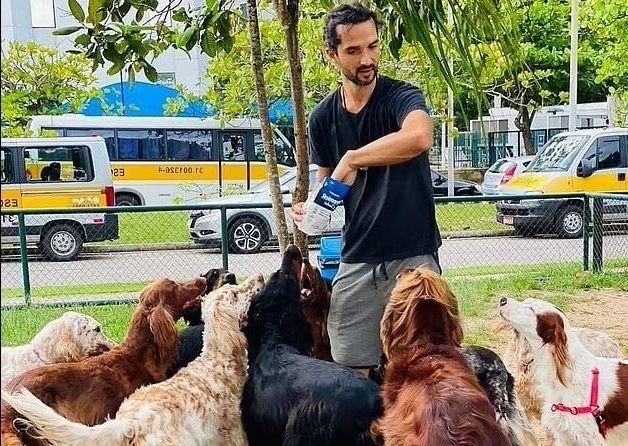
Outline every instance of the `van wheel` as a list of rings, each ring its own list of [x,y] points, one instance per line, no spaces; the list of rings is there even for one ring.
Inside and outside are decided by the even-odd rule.
[[[568,205],[559,212],[555,224],[555,233],[561,238],[578,238],[582,236],[584,223],[583,212],[583,208],[573,205]]]
[[[128,194],[121,194],[116,196],[115,201],[116,206],[136,206],[140,205],[140,203],[138,199],[134,195]]]
[[[66,224],[56,224],[46,229],[42,237],[39,245],[43,255],[48,259],[52,261],[70,261],[76,259],[81,251],[84,240],[83,235],[80,230],[74,226]]]
[[[232,222],[229,227],[228,238],[228,252],[240,254],[246,254],[255,253],[260,250],[267,238],[267,232],[263,223],[258,218],[244,217]]]

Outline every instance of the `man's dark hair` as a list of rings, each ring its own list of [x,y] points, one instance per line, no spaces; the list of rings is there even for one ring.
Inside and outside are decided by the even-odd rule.
[[[376,29],[379,30],[379,23],[375,13],[357,2],[353,4],[341,4],[332,9],[327,16],[324,31],[324,46],[330,49],[336,50],[340,41],[337,31],[337,25],[353,25],[362,23],[371,20],[375,22]]]

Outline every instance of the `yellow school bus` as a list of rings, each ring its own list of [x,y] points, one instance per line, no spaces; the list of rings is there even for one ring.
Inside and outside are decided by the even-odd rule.
[[[2,213],[1,236],[2,248],[10,248],[19,244],[19,225],[17,216],[10,210],[84,208],[86,213],[25,215],[26,243],[37,245],[43,255],[52,261],[65,261],[77,258],[85,242],[96,242],[118,238],[118,215],[99,212],[88,212],[89,208],[114,206],[114,191],[105,141],[99,137],[83,137],[73,138],[54,137],[50,138],[3,138],[1,144],[1,195]]]
[[[30,128],[33,132],[53,131],[60,136],[81,136],[98,135],[105,139],[110,159],[116,197],[116,205],[156,205],[195,204],[217,196],[242,192],[267,179],[267,173],[259,120],[245,118],[233,120],[225,123],[217,120],[185,117],[153,117],[89,116],[70,114],[58,116],[44,115],[31,117]],[[274,128],[274,145],[280,173],[296,165],[294,149],[291,143],[278,129]],[[35,165],[31,174],[37,175],[39,166]]]

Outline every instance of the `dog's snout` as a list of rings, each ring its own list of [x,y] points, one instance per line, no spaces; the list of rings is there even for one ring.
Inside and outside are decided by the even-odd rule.
[[[507,298],[503,297],[502,297],[499,302],[500,306],[503,306],[507,304]]]
[[[235,281],[236,277],[234,273],[228,273],[226,276],[226,280],[230,283],[235,284]]]

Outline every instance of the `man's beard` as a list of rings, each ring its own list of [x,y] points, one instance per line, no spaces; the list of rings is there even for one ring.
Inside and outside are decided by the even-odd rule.
[[[344,69],[342,71],[343,75],[350,81],[356,85],[361,86],[365,86],[369,85],[374,82],[377,76],[378,68],[375,64],[370,66],[362,66],[358,67],[354,73]],[[365,80],[360,78],[360,70],[371,69],[373,70],[369,72],[369,77]]]

